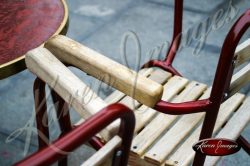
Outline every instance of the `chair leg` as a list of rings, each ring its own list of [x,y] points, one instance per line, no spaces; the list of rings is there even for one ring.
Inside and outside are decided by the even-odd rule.
[[[40,149],[47,146],[49,143],[49,136],[48,119],[46,102],[45,87],[45,83],[41,80],[38,78],[37,77],[34,83],[33,90],[35,104],[36,118],[37,129],[38,133],[38,137],[39,149]]]
[[[68,105],[56,92],[52,90],[51,92],[53,101],[54,103],[58,120],[62,135],[63,134],[64,134],[68,132],[72,129],[70,117],[69,109]]]
[[[59,124],[61,132],[61,136],[62,136],[68,132],[71,131],[72,127],[70,117],[69,109],[68,105],[56,92],[52,90],[51,93],[53,101],[55,106],[57,117]],[[67,163],[68,161],[66,156],[65,158],[61,159],[58,163],[59,166],[67,166]]]
[[[237,142],[248,154],[249,156],[250,154],[250,144],[241,134],[237,140]]]
[[[199,140],[200,140],[212,137],[213,132],[214,128],[218,113],[219,109],[219,106],[214,106],[214,107],[210,109],[214,111],[208,112],[210,111],[206,112],[206,113],[202,128]],[[196,152],[193,163],[193,166],[200,166],[204,165],[205,159],[206,159],[206,155]]]

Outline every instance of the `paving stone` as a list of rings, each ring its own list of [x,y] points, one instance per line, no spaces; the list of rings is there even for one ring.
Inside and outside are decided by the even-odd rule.
[[[242,0],[241,1],[237,1],[233,0],[232,5],[227,4],[224,8],[218,9],[217,12],[220,10],[224,13],[220,23],[218,24],[224,23],[223,26],[217,29],[212,29],[208,34],[205,42],[206,44],[206,45],[219,48],[218,51],[219,53],[220,51],[222,46],[227,34],[228,34],[232,26],[241,15],[242,14],[243,14],[250,5],[250,1],[246,1]],[[250,35],[250,31],[249,28],[241,40],[242,41],[246,40],[247,37],[248,39]],[[229,6],[231,6],[231,9],[233,9],[231,13],[230,20],[228,21],[224,19],[226,15],[227,15],[227,18],[229,18],[229,14],[224,14],[226,13],[230,13],[228,11]],[[217,14],[213,13],[211,15],[210,13],[210,18],[212,18]],[[206,51],[210,51],[209,49]]]
[[[227,0],[188,0],[184,0],[184,9],[187,10],[200,13],[207,13],[212,11],[225,2]],[[175,0],[145,0],[146,2],[153,3],[161,5],[164,5],[173,7],[174,5]]]
[[[78,41],[79,40],[94,33],[99,29],[100,29],[114,19],[116,19],[119,14],[123,12],[123,11],[127,9],[132,1],[133,0],[126,0],[122,1],[112,0],[107,1],[97,0],[86,0],[84,1],[80,0],[76,0],[69,3],[68,3],[70,14],[69,12],[70,17],[70,21],[69,28],[67,35]]]
[[[4,135],[0,133],[0,165],[6,166],[11,165],[12,165],[17,162],[24,158],[24,157],[29,155],[33,153],[37,150],[37,147],[35,146],[30,146],[28,153],[25,154],[24,151],[24,142],[23,142],[19,140],[15,140],[15,141],[10,143],[6,143],[6,135]]]
[[[165,42],[171,42],[173,27],[173,9],[165,6],[160,6],[148,3],[141,5],[142,4],[135,5],[124,13],[117,21],[112,24],[112,26],[108,26],[97,32],[90,37],[81,41],[84,44],[119,62],[124,64],[124,55],[121,49],[124,37],[127,34],[131,31],[136,34],[140,43],[141,49],[141,64],[143,64],[146,60],[150,59],[150,51],[154,49],[155,47],[160,46]],[[137,52],[138,49],[132,34],[127,41],[127,52],[126,56],[128,63],[130,67],[135,68],[136,64],[135,60],[138,56]],[[188,12],[186,14],[193,19],[189,19],[184,20],[184,26],[189,27],[202,18],[201,16]],[[166,52],[166,46],[165,48],[163,52]]]

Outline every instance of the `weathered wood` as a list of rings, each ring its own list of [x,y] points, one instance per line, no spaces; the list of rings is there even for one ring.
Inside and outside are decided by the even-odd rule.
[[[196,120],[196,116],[193,114],[189,115],[187,115],[183,116],[158,140],[157,141],[150,149],[150,150],[146,152],[144,156],[145,160],[146,160],[153,163],[157,163],[157,165],[159,165],[163,163],[166,156],[170,154],[173,149],[185,138],[193,128],[200,120]],[[191,101],[195,100],[200,97],[200,96],[204,91],[206,89],[206,85],[197,83],[198,82],[191,82],[184,90],[175,100],[174,102],[178,102]],[[160,123],[163,123],[163,121],[170,121],[166,118],[160,121]],[[161,116],[165,116],[166,117],[170,115],[168,115],[160,114]],[[152,129],[153,131],[156,126],[152,126],[151,131]]]
[[[148,78],[150,79],[154,79],[155,82],[159,81],[159,83],[164,83],[167,79],[171,77],[171,74],[160,69],[158,69],[153,71],[152,72]],[[140,103],[134,99],[129,96],[126,96],[119,101],[119,102],[126,105],[127,106],[131,109],[134,110],[140,106],[141,106],[141,103]],[[112,123],[112,124],[108,126],[108,131],[109,129],[110,133],[111,136],[117,133],[118,132],[118,128],[120,124],[120,120],[116,120],[116,121]],[[140,116],[142,115],[138,115],[138,113],[141,114],[137,111],[135,111],[135,115],[138,120],[138,116],[142,117]],[[136,132],[138,128],[135,128],[135,132]],[[156,111],[155,112],[156,114]]]
[[[137,158],[142,157],[142,156],[149,146],[151,146],[154,141],[160,136],[161,136],[168,127],[175,121],[178,116],[171,115],[167,115],[160,113],[134,138],[131,149],[132,155],[139,157]],[[178,102],[189,101],[194,100],[202,94],[206,87],[206,86],[202,84],[197,84],[196,82],[192,82],[188,84],[188,86],[171,102]],[[168,93],[168,89],[166,87],[166,93]],[[177,85],[177,81],[175,81],[176,83]],[[173,89],[170,87],[169,87],[169,88]],[[155,163],[150,163],[153,164]]]
[[[134,138],[132,143],[131,152],[132,154],[137,156],[140,157],[145,151],[159,136],[176,118],[177,116],[170,115],[158,114],[138,135]],[[173,77],[173,79],[170,79],[167,84],[163,85],[165,90],[163,95],[163,99],[163,100],[168,101],[174,96],[181,90],[182,90],[184,86],[188,83],[186,79],[178,79],[181,77]],[[139,114],[137,119],[140,119],[141,117],[144,113],[142,113],[142,115]],[[174,90],[173,91],[169,93],[168,89]],[[164,95],[164,94],[168,94],[166,95]]]
[[[247,65],[235,74],[232,78],[231,84],[230,87],[229,96],[231,96],[237,92],[244,86],[248,83],[250,83],[250,63]]]
[[[115,90],[115,91],[105,98],[104,101],[108,104],[110,104],[115,103],[119,101],[124,97],[127,95],[117,90]],[[152,68],[147,68],[140,70],[138,73],[142,75],[143,76],[147,77],[155,70]]]
[[[247,97],[243,104],[237,111],[233,116],[227,123],[223,129],[215,136],[218,138],[227,138],[232,140],[236,140],[240,135],[240,134],[245,127],[249,124],[250,120],[250,97]],[[208,156],[205,162],[205,165],[210,166],[210,165],[214,165],[218,162],[221,157],[216,156],[210,157]]]
[[[134,71],[98,53],[93,50],[78,43],[64,36],[59,35],[59,36],[54,37],[45,44],[45,47],[49,49],[55,56],[65,63],[71,64],[77,67],[85,72],[106,83],[119,90],[127,95],[132,97],[142,103],[152,108],[161,98],[163,91],[163,87],[159,84],[149,79],[138,74]]]
[[[238,45],[235,52],[235,56],[237,56],[237,59],[235,65],[237,67],[244,63],[245,62],[250,60],[250,37],[249,39],[243,42],[242,44]]]
[[[175,162],[179,164],[177,165],[189,165],[192,161],[194,157],[195,153],[193,150],[191,145],[192,145],[196,142],[197,142],[199,137],[202,125],[201,123],[194,131],[186,140],[186,141],[182,143],[182,144],[174,153],[167,157],[167,159],[166,164]],[[214,131],[216,134],[223,125],[230,117],[230,116],[240,105],[244,99],[244,95],[236,93],[238,94],[236,94],[224,102],[221,106],[215,126]],[[205,113],[200,113],[203,114]]]
[[[146,106],[147,105],[143,105],[139,107],[135,112],[136,121],[135,132],[136,133],[157,114],[157,111],[153,110],[153,109]],[[153,79],[152,80],[161,84],[165,84],[171,77],[171,74],[161,69],[156,69],[150,74],[149,79]],[[166,93],[163,95],[163,99],[165,100],[169,100],[166,96],[165,94],[168,93],[169,96],[173,96],[177,94],[179,92],[178,88],[175,88],[174,87],[176,87],[171,83],[173,82],[171,80],[169,84],[169,81],[167,84],[169,85],[164,85],[164,91],[170,87],[167,86],[171,85],[169,86],[173,85],[173,87],[176,90],[164,92]],[[184,86],[181,84],[179,84],[180,88],[180,89]],[[187,81],[183,81],[185,82]],[[185,84],[187,83],[183,83]],[[177,86],[178,87],[178,83]]]
[[[63,64],[56,58],[46,49],[40,47],[28,52],[25,60],[27,68],[45,82],[52,88],[71,106],[84,118],[88,118],[108,105],[100,98],[86,85],[77,77]],[[102,132],[103,137],[107,138],[109,138],[110,134],[105,128]]]
[[[111,160],[112,162],[112,156],[114,153],[115,149],[119,147],[121,145],[122,141],[122,139],[118,136],[114,136],[114,138],[113,138],[109,141],[99,150],[92,156],[80,166],[100,165],[105,165],[104,163],[110,162],[107,160]]]

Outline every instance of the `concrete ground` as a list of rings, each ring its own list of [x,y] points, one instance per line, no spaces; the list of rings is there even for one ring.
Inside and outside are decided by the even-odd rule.
[[[86,0],[68,0],[70,15],[70,24],[67,36],[68,36],[101,53],[121,63],[125,64],[123,52],[121,51],[122,45],[122,40],[126,34],[136,34],[140,42],[141,54],[141,58],[140,65],[153,57],[163,58],[167,48],[167,44],[163,44],[171,41],[173,26],[173,0]],[[220,53],[221,47],[225,37],[236,18],[250,6],[250,0],[185,0],[185,7],[183,24],[184,32],[191,31],[192,42],[186,46],[183,41],[183,48],[179,51],[174,66],[186,77],[211,85]],[[34,108],[34,103],[32,93],[32,86],[35,76],[26,70],[16,75],[0,81],[0,154],[0,165],[10,165],[21,159],[26,155],[31,153],[37,150],[36,134],[28,133],[27,127],[34,127],[34,120],[33,116]],[[247,166],[250,162],[250,157],[242,150],[233,155],[222,158],[218,165],[238,165]],[[129,38],[127,44],[127,60],[130,68],[136,69],[138,65],[134,59],[139,54],[133,38]],[[84,146],[77,150],[77,153],[72,154],[70,158],[71,165],[77,165],[90,156],[95,150]],[[199,26],[203,25],[207,22],[207,28],[212,26],[208,21],[215,16],[219,11],[228,18],[221,22],[221,26],[215,26],[212,30],[208,32],[206,37],[199,36],[200,32],[204,35],[204,28],[197,30]],[[52,137],[56,139],[59,134],[58,125],[51,119],[50,128],[52,132]],[[86,82],[89,86],[94,80],[75,69],[71,69]],[[100,96],[104,97],[112,92],[104,88],[98,92]],[[250,140],[250,125],[249,124],[242,134]],[[79,118],[78,115],[72,111],[72,119],[75,123]],[[50,117],[55,117],[53,107],[50,111]],[[243,40],[249,36],[250,32],[248,30]],[[249,93],[249,86],[242,91]],[[187,37],[184,39],[191,39]]]

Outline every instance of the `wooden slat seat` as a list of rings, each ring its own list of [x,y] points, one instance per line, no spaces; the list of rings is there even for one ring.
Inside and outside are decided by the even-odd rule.
[[[152,104],[148,104],[148,99],[146,100],[139,95],[135,98],[131,94],[120,88],[121,92],[117,90],[104,100],[97,96],[94,92],[72,73],[51,52],[44,48],[40,48],[27,53],[26,62],[28,68],[50,85],[66,102],[70,103],[75,110],[85,119],[96,113],[107,105],[118,102],[123,104],[134,110],[136,122],[130,155],[129,162],[132,165],[189,165],[193,160],[195,153],[192,149],[192,145],[198,141],[200,134],[205,113],[199,113],[184,115],[172,115],[161,113],[153,109]],[[145,87],[141,89],[140,93],[144,95],[150,95],[162,88],[162,92],[156,94],[155,97],[171,103],[180,103],[201,100],[209,98],[211,90],[207,85],[178,76],[174,75],[159,68],[154,68],[144,69],[139,72],[139,75],[116,63],[117,66],[121,66],[121,70],[128,75],[132,74],[133,78],[138,78]],[[225,133],[227,126],[227,122],[232,123],[237,127],[237,123],[236,117],[241,119],[241,127],[234,131],[234,135],[227,137],[236,140],[239,136],[241,131],[249,122],[250,118],[248,109],[249,105],[249,99],[245,99],[243,94],[236,93],[240,88],[249,82],[250,65],[248,64],[232,77],[230,90],[220,108],[219,113],[214,130],[214,136],[216,137],[218,133]],[[107,143],[111,140],[113,136],[117,134],[120,121],[115,121],[104,130],[97,136]],[[149,93],[146,89],[150,87],[150,83],[153,83],[155,88]],[[207,162],[216,163],[219,158],[211,159]],[[133,81],[126,82],[127,86],[133,87]],[[80,45],[83,53],[87,49]],[[110,64],[115,63],[111,60],[105,59]],[[118,82],[116,87],[121,87],[122,83]],[[52,82],[60,78],[56,85]],[[70,40],[62,36],[62,40]],[[248,49],[248,45],[241,49]],[[89,59],[83,56],[82,60]],[[103,64],[104,67],[108,67],[108,64]],[[114,73],[111,78],[117,77]],[[45,68],[46,64],[52,64]],[[71,95],[75,99],[71,100]],[[142,83],[148,82],[148,85]],[[154,99],[154,96],[149,97]]]
[[[192,148],[192,145],[198,141],[202,123],[205,113],[199,113],[179,116],[160,113],[152,109],[133,100],[129,97],[116,90],[105,100],[107,103],[120,102],[134,109],[136,117],[136,124],[135,135],[132,143],[129,161],[129,165],[139,165],[143,166],[148,165],[189,165],[193,160],[195,153]],[[145,76],[163,85],[164,89],[162,100],[170,101],[174,103],[178,103],[188,101],[192,101],[200,99],[204,99],[209,97],[211,88],[209,88],[204,84],[193,81],[177,76],[172,76],[171,74],[160,69],[145,69],[141,73],[146,73]],[[249,122],[250,118],[249,114],[250,106],[250,97],[246,97],[242,94],[236,93],[222,104],[219,113],[214,131],[214,136],[216,137],[221,136],[235,140],[239,137],[240,133]],[[228,129],[227,124],[231,126],[237,126],[240,120],[240,127],[228,133],[234,133],[229,135],[225,133]],[[219,159],[219,157],[210,157],[207,162],[215,164]],[[135,105],[131,106],[133,101]]]

